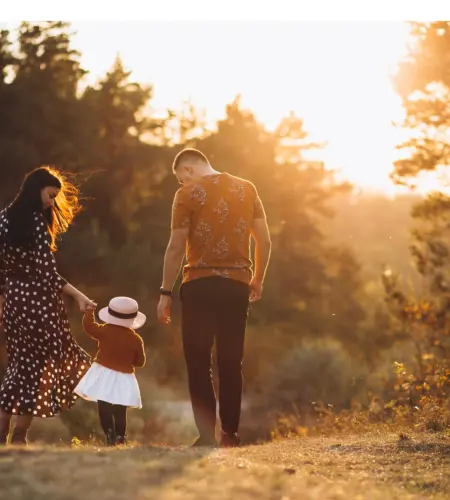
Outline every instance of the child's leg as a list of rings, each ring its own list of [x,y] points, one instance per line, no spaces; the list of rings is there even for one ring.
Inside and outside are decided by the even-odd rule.
[[[115,435],[114,414],[113,405],[107,402],[102,401],[98,401],[98,410],[100,422],[102,428],[106,436],[108,445],[112,445],[115,444]]]
[[[126,439],[127,425],[127,407],[122,405],[114,405],[113,408],[115,424],[115,428],[117,437],[118,444],[125,444]]]

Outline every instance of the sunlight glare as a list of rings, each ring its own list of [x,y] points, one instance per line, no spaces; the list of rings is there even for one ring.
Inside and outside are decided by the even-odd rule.
[[[268,128],[274,128],[281,118],[293,111],[304,120],[313,141],[327,141],[327,148],[319,154],[328,167],[340,170],[341,176],[363,187],[391,191],[393,187],[388,176],[396,156],[395,146],[402,141],[402,133],[392,125],[392,121],[401,122],[403,114],[400,99],[391,87],[390,75],[404,53],[409,27],[403,22],[266,22],[212,21],[208,22],[100,21],[73,21],[74,47],[81,51],[82,66],[89,70],[85,84],[93,84],[110,69],[116,56],[121,56],[134,81],[153,85],[155,92],[150,106],[157,111],[180,107],[184,99],[190,99],[198,108],[206,111],[209,120],[214,122],[224,116],[225,107],[239,93],[243,101]]]

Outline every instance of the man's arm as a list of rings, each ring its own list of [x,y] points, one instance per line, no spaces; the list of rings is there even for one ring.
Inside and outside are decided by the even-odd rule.
[[[189,232],[189,228],[182,228],[180,229],[172,229],[170,239],[165,253],[163,273],[162,288],[165,290],[171,291],[179,273],[186,250],[186,244]]]
[[[165,253],[162,284],[162,290],[171,291],[179,273],[182,262],[186,252],[186,246],[190,228],[190,212],[189,199],[185,189],[181,188],[176,194],[174,200],[172,208],[171,233],[170,239]],[[170,315],[171,305],[171,299],[166,295],[161,295],[157,308],[157,313],[158,321],[164,324],[169,324],[171,321]]]
[[[262,295],[263,285],[271,253],[271,241],[269,229],[267,223],[265,211],[255,187],[255,198],[254,217],[251,230],[251,233],[255,243],[255,262],[254,275],[250,284],[250,302],[259,301]]]
[[[182,187],[175,195],[172,206],[171,227],[171,236],[165,253],[163,274],[162,287],[164,290],[171,291],[179,273],[186,250],[186,244],[189,233],[190,223],[190,210],[188,193]]]
[[[252,236],[255,242],[255,264],[253,280],[262,283],[264,282],[265,276],[269,262],[271,253],[271,238],[266,218],[257,218],[259,219],[254,219],[252,227]]]

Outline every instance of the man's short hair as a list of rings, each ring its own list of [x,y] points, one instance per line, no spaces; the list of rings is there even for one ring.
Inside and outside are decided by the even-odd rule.
[[[177,154],[174,160],[172,168],[174,173],[183,161],[192,161],[196,162],[200,161],[209,164],[207,157],[200,151],[196,149],[190,148],[186,148]]]

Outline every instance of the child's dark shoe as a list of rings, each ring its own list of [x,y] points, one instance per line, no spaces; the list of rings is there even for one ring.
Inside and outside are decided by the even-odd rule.
[[[127,437],[125,436],[117,436],[116,441],[116,445],[126,445],[128,444]]]
[[[106,446],[114,446],[116,443],[116,439],[115,432],[111,429],[109,429],[106,435]]]

